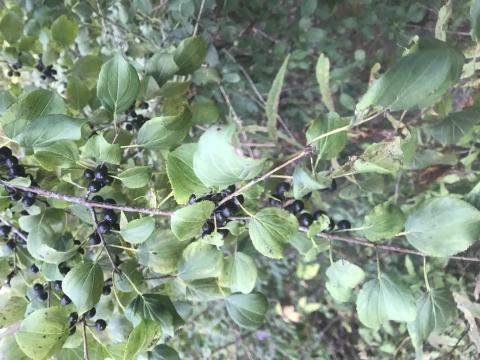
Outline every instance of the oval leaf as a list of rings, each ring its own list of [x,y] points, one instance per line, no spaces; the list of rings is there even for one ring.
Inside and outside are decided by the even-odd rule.
[[[268,302],[266,298],[263,294],[256,292],[249,294],[235,294],[231,295],[225,299],[228,314],[236,324],[243,328],[254,329],[258,328],[263,323],[268,307]]]
[[[109,109],[115,113],[120,113],[128,109],[135,100],[139,90],[140,83],[137,72],[134,67],[127,62],[122,55],[118,54],[101,66],[97,86],[97,95],[101,102],[105,104]]]
[[[77,312],[81,314],[95,306],[100,299],[102,292],[104,278],[102,269],[99,264],[87,261],[73,267],[67,274],[62,282],[62,288],[65,294],[70,298],[77,308]]]
[[[272,258],[282,258],[284,246],[298,230],[298,222],[295,216],[283,210],[276,208],[265,208],[259,212],[250,220],[248,228],[250,237],[255,248],[264,256]]]
[[[400,322],[409,322],[415,320],[416,314],[416,310],[414,298],[408,288],[394,282],[386,275],[382,274],[378,279],[371,280],[364,284],[358,295],[356,305],[358,316],[363,325],[372,328],[376,328],[390,320]]]
[[[351,291],[364,280],[364,271],[356,265],[342,259],[335,262],[328,267],[326,273],[328,280],[326,283],[326,287],[332,297],[339,302],[345,302],[350,299]]]
[[[127,223],[126,225],[121,227],[120,233],[124,240],[132,244],[138,244],[143,242],[147,240],[153,232],[155,228],[155,219],[152,217],[145,217],[139,219],[133,220]]]
[[[223,253],[214,246],[212,245],[202,243],[197,241],[188,245],[186,249],[183,251],[182,258],[178,266],[178,276],[184,280],[189,281],[200,279],[217,277],[221,274],[223,266]]]
[[[480,212],[468,203],[464,201],[451,197],[440,197],[427,200],[424,204],[410,214],[407,219],[405,226],[406,235],[407,239],[415,248],[429,256],[446,257],[456,254],[465,250],[477,240],[480,234]]]
[[[151,168],[148,166],[136,166],[136,167],[128,169],[124,171],[117,175],[121,182],[128,188],[136,189],[137,188],[141,188],[147,185],[150,179],[151,175]]]
[[[211,215],[215,207],[214,203],[210,201],[203,201],[187,206],[175,211],[171,218],[171,229],[174,235],[181,241],[190,239],[198,235],[204,223]]]

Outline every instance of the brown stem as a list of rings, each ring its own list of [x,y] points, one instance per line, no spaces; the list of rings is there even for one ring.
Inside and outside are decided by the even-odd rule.
[[[340,241],[359,245],[378,249],[388,251],[399,253],[407,254],[424,257],[426,256],[424,253],[411,249],[395,246],[373,243],[365,239],[357,237],[350,237],[334,234],[324,233],[320,233],[316,236],[331,240]],[[467,261],[476,262],[480,262],[480,258],[459,256],[452,256],[447,259],[454,260]]]
[[[116,205],[97,202],[87,200],[83,198],[55,192],[34,187],[25,187],[16,185],[12,185],[0,179],[0,184],[4,185],[11,188],[15,188],[24,191],[28,191],[47,198],[51,198],[81,205],[85,206],[89,208],[100,208],[111,209],[119,211],[141,213],[152,215],[163,216],[171,216],[173,212],[164,211],[159,209],[153,208],[144,208],[134,207],[123,205]]]

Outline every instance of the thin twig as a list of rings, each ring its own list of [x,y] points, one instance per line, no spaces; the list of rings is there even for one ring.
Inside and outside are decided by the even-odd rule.
[[[50,198],[64,201],[77,204],[82,205],[89,208],[98,208],[111,209],[119,211],[127,212],[142,213],[151,215],[164,216],[171,216],[172,212],[162,210],[154,208],[144,208],[134,207],[123,205],[109,204],[92,201],[87,200],[83,198],[55,192],[34,187],[26,187],[15,185],[13,185],[2,180],[0,180],[0,184],[4,185],[11,188],[15,188],[24,191],[28,191],[36,194],[46,198]]]
[[[120,273],[120,269],[117,266],[105,240],[103,234],[97,231],[98,236],[99,235],[102,245],[105,250],[108,257],[111,263],[112,267],[114,273]],[[98,223],[96,214],[93,208],[89,206],[89,211],[92,217],[95,227],[98,227]]]
[[[88,348],[86,332],[86,328],[85,319],[82,323],[82,327],[83,347],[83,359],[85,360],[89,360]]]
[[[355,237],[344,236],[335,234],[324,233],[320,233],[316,236],[331,240],[340,241],[348,243],[356,244],[367,247],[374,248],[381,250],[390,251],[398,253],[408,254],[418,256],[424,257],[428,257],[427,255],[419,251],[411,249],[395,246],[379,244],[373,243],[363,238]],[[452,256],[447,259],[454,260],[466,261],[475,262],[480,262],[480,258],[473,257],[457,256]]]
[[[311,154],[312,150],[309,146],[303,150],[304,151],[299,152],[296,156],[278,166],[259,177],[255,178],[237,190],[233,193],[226,197],[221,201],[219,202],[219,206],[223,204],[229,200],[240,194],[257,183],[264,180],[269,177],[273,174],[289,165],[306,156]]]
[[[195,35],[197,34],[199,25],[203,10],[205,2],[205,0],[202,0],[199,11],[196,22],[192,37],[193,36],[197,36]]]

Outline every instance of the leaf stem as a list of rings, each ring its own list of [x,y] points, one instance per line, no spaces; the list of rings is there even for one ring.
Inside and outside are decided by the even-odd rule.
[[[239,203],[237,203],[244,213],[245,212],[249,217],[253,218],[255,216],[247,210],[243,205],[238,202]]]
[[[86,332],[86,324],[84,319],[82,323],[82,327],[83,347],[83,359],[85,360],[89,360],[88,348]]]
[[[329,241],[329,257],[330,263],[332,266],[334,262],[333,257],[333,246],[331,238]]]
[[[377,276],[380,281],[381,275],[381,271],[379,255],[377,247],[375,247],[376,255],[376,259],[377,275]]]
[[[431,290],[428,278],[427,264],[426,257],[425,255],[423,258],[423,271],[425,284],[427,291],[429,291]]]

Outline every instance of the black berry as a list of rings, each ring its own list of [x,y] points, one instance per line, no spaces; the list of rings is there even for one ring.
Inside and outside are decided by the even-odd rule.
[[[44,287],[43,285],[39,283],[35,283],[33,286],[33,290],[38,294],[42,293],[44,291]]]
[[[94,172],[95,179],[101,181],[108,177],[108,168],[104,165],[100,165],[102,166],[97,166],[97,167]]]
[[[308,227],[312,224],[314,220],[313,216],[309,213],[303,213],[298,216],[298,219],[300,226],[307,227]]]
[[[285,182],[280,182],[276,187],[276,193],[282,195],[284,194],[282,193],[288,192],[290,190],[291,186],[289,183]]]
[[[195,194],[191,194],[189,198],[188,203],[190,205],[194,204],[196,202],[196,198]]]
[[[34,264],[32,264],[29,268],[29,270],[33,273],[37,273],[39,272],[39,268]]]
[[[95,326],[97,330],[97,331],[101,331],[105,330],[105,329],[107,325],[107,324],[104,319],[99,319],[95,321]]]
[[[96,245],[100,244],[101,240],[101,239],[98,233],[96,232],[91,234],[90,234],[88,238],[88,243],[91,245]]]
[[[304,203],[300,200],[296,200],[286,207],[287,211],[292,212],[290,213],[296,214],[303,210],[304,208]]]
[[[60,264],[59,267],[59,272],[64,276],[71,270],[70,267],[67,266],[63,264]]]
[[[322,215],[326,215],[328,214],[324,211],[322,210],[318,210],[313,213],[313,216],[315,220],[316,220],[322,216]]]
[[[106,234],[110,233],[111,228],[111,224],[107,221],[103,221],[99,223],[98,222],[97,231],[101,234]]]
[[[225,218],[228,218],[234,215],[237,210],[237,206],[234,201],[230,200],[224,204],[221,209],[221,212]]]
[[[108,198],[104,200],[104,202],[105,204],[116,205],[116,201],[110,198]]]
[[[108,209],[104,211],[104,220],[109,222],[112,223],[116,222],[118,220],[118,216],[115,214],[113,210],[109,209]]]
[[[269,200],[269,204],[272,206],[281,206],[282,203],[281,200],[278,199],[274,197],[270,197]]]
[[[88,180],[93,180],[95,178],[95,174],[93,170],[89,169],[85,169],[83,175],[84,178]]]
[[[51,285],[52,285],[52,288],[56,291],[62,291],[62,281],[58,280],[54,281],[53,281]]]
[[[103,197],[102,197],[98,195],[97,195],[93,197],[92,197],[91,201],[102,203],[104,201]]]
[[[93,308],[89,310],[85,313],[84,312],[84,317],[87,319],[93,318],[94,317],[96,313],[96,310],[93,306]]]
[[[5,165],[9,168],[13,168],[13,167],[18,165],[18,159],[16,157],[12,156],[8,156],[5,160]]]
[[[35,202],[35,198],[31,198],[27,197],[24,196],[22,199],[22,203],[25,207],[29,207],[33,205]]]
[[[8,147],[4,146],[2,147],[0,147],[0,155],[7,157],[12,155],[12,152]]]
[[[9,250],[13,250],[16,246],[16,244],[14,240],[10,240],[6,242],[6,246]]]
[[[220,229],[219,228],[218,233],[221,235],[222,239],[228,236],[229,232],[229,230],[227,229]]]
[[[69,335],[73,335],[76,331],[76,327],[74,326],[72,326],[69,330]]]
[[[71,325],[75,324],[78,320],[78,313],[76,312],[72,312],[71,314],[70,312],[68,319]]]
[[[238,204],[243,204],[244,202],[244,196],[240,194],[241,195],[236,196],[235,198],[236,202],[240,203]]]
[[[102,294],[106,296],[110,294],[111,292],[111,286],[105,285],[107,286],[104,286],[102,290]]]
[[[88,192],[93,193],[100,191],[102,187],[102,184],[98,181],[94,180],[89,183],[87,188],[88,190]]]
[[[69,305],[71,303],[71,299],[66,295],[62,295],[60,299],[60,303],[63,305]]]
[[[214,215],[217,227],[221,227],[225,225],[227,221],[227,220],[221,212],[216,212],[215,215]]]
[[[0,236],[1,236],[5,238],[9,236],[7,235],[9,235],[11,231],[11,227],[6,225],[2,225],[4,226],[0,226]]]
[[[233,184],[229,186],[225,189],[225,193],[226,192],[229,194],[231,194],[235,192],[236,188],[237,187]]]
[[[42,301],[46,301],[48,298],[48,294],[47,292],[43,292],[38,295],[39,297]]]
[[[346,230],[351,228],[351,223],[347,220],[342,220],[337,223],[337,228],[340,230]]]
[[[213,232],[215,227],[212,221],[208,220],[210,221],[205,222],[202,227],[203,235],[207,235],[212,233]]]

